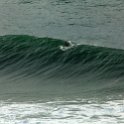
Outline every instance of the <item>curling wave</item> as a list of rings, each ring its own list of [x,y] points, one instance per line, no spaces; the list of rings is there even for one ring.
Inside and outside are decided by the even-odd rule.
[[[1,36],[0,39],[0,70],[4,69],[8,68],[8,69],[12,68],[13,70],[26,69],[25,73],[31,71],[29,72],[36,73],[42,73],[45,71],[49,71],[51,76],[52,75],[60,76],[63,74],[67,76],[81,76],[84,74],[89,73],[89,74],[97,72],[97,76],[110,78],[115,77],[123,77],[124,75],[124,51],[122,50],[113,49],[109,48],[98,47],[86,45],[76,45],[71,48],[64,51],[60,49],[60,46],[63,46],[68,42],[61,40],[49,38],[38,38],[33,36],[19,35],[10,35],[8,36]]]

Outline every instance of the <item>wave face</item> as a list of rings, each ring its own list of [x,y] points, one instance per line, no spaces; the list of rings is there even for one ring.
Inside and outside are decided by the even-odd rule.
[[[70,82],[78,84],[83,85],[84,89],[86,89],[85,85],[90,86],[96,85],[93,87],[102,87],[102,89],[105,85],[107,88],[113,87],[121,89],[123,85],[124,78],[124,51],[122,50],[107,48],[93,46],[85,45],[76,45],[73,47],[64,51],[60,49],[60,46],[64,46],[67,42],[62,40],[49,38],[40,38],[32,36],[22,35],[9,35],[7,36],[1,36],[0,39],[0,74],[3,75],[7,74],[5,75],[12,74],[14,79],[15,78],[14,76],[30,77],[39,77],[39,80],[44,79],[44,81],[49,79],[51,83],[52,81],[53,80],[59,82],[60,80],[69,84]],[[97,83],[99,82],[105,82],[103,83]]]

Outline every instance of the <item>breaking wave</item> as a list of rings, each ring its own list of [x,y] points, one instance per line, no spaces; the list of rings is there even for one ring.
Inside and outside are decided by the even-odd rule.
[[[79,87],[82,86],[86,90],[87,88],[84,86],[88,86],[92,87],[88,89],[92,89],[93,89],[93,85],[96,88],[108,88],[112,90],[118,90],[123,89],[124,73],[124,51],[122,50],[109,48],[99,47],[87,45],[76,45],[76,44],[71,47],[67,46],[68,42],[63,40],[48,38],[40,38],[32,36],[22,35],[8,35],[6,36],[1,36],[0,39],[0,74],[2,75],[6,75],[10,74],[13,75],[13,79],[14,77],[22,75],[22,77],[38,77],[38,80],[44,79],[43,81],[44,83],[47,79],[51,82],[55,82],[57,80],[58,83],[63,81],[66,84],[74,83],[78,85]],[[62,50],[60,46],[62,46],[67,48],[69,49],[63,50]]]

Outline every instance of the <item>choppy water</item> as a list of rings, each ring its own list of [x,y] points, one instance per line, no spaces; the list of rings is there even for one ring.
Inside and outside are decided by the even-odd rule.
[[[3,124],[76,124],[109,124],[124,124],[124,103],[123,99],[124,91],[124,45],[123,39],[124,28],[123,30],[124,22],[124,2],[121,0],[98,1],[82,0],[73,1],[75,0],[34,0],[36,1],[28,0],[1,0],[0,3],[0,76],[0,123]],[[73,42],[73,46],[67,47],[69,39]]]

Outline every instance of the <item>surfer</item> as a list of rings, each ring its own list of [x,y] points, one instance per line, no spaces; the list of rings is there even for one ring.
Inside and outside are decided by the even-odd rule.
[[[64,44],[64,46],[60,46],[60,49],[63,51],[67,50],[75,46],[75,44],[70,41],[65,41]]]
[[[73,45],[75,44],[70,41],[66,41],[64,45],[66,47],[70,47],[75,46]]]

